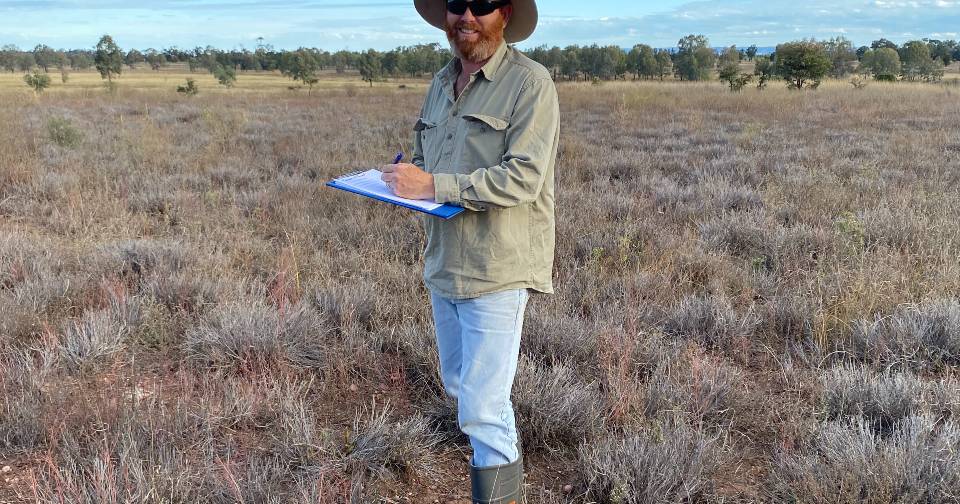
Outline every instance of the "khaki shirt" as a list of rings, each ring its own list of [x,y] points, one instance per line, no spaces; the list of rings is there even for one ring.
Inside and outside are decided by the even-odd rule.
[[[427,239],[425,253],[424,281],[431,291],[448,298],[468,298],[509,289],[528,288],[545,293],[553,293],[552,275],[555,241],[554,197],[554,168],[559,140],[559,109],[556,88],[547,69],[503,42],[495,54],[470,80],[458,99],[454,99],[454,88],[461,66],[456,57],[434,77],[415,127],[415,147],[413,163],[434,176],[436,201],[463,206],[468,210],[448,220],[425,216],[423,220]]]

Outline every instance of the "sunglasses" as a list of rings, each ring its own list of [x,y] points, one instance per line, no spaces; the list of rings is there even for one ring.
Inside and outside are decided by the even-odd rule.
[[[507,0],[474,0],[470,2],[463,0],[447,0],[447,10],[451,13],[459,16],[465,14],[466,10],[469,8],[473,15],[478,17],[487,15],[498,9],[511,3]]]

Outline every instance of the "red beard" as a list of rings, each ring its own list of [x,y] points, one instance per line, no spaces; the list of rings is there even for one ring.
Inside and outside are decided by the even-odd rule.
[[[455,55],[470,62],[479,63],[488,59],[495,53],[503,38],[503,34],[506,22],[502,16],[491,26],[486,31],[477,23],[460,21],[453,25],[447,24],[446,29],[447,36]],[[474,30],[479,34],[476,41],[460,40],[458,31],[460,28]]]

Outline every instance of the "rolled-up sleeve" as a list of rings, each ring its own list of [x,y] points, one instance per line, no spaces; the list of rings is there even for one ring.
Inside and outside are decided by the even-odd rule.
[[[558,140],[559,118],[559,107],[556,89],[552,79],[540,77],[529,81],[520,91],[510,123],[505,133],[506,150],[499,165],[477,169],[467,174],[434,174],[434,186],[437,202],[460,205],[471,210],[482,211],[492,206],[505,208],[532,202],[536,200],[543,186],[547,172],[556,154]]]

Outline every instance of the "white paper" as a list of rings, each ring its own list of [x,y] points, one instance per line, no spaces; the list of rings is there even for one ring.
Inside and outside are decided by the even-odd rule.
[[[385,199],[394,202],[402,202],[424,210],[431,211],[442,206],[432,200],[417,200],[402,198],[394,194],[381,179],[382,173],[378,170],[372,169],[362,173],[337,179],[337,183],[342,186],[353,188]]]

